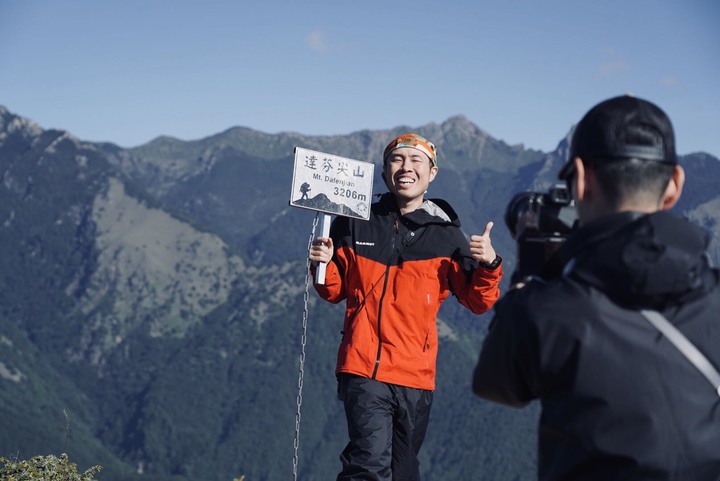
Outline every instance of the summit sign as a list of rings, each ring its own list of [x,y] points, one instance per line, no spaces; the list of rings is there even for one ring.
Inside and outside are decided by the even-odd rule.
[[[293,178],[290,205],[332,214],[369,220],[374,168],[372,163],[355,160],[339,156],[297,147],[295,151]]]

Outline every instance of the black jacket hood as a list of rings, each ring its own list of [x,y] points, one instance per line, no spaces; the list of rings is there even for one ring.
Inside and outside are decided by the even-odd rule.
[[[710,267],[705,253],[710,240],[707,232],[685,219],[661,211],[654,214],[622,213],[609,216],[582,227],[568,240],[558,253],[559,259],[554,259],[556,268],[562,267],[565,274],[578,279],[606,293],[618,302],[627,305],[663,309],[669,302],[682,303],[700,296],[709,291],[717,282],[716,275]]]

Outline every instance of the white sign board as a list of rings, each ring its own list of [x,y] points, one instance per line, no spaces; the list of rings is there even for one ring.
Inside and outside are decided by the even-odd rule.
[[[307,149],[296,147],[290,205],[332,214],[369,220],[374,170],[374,164]]]

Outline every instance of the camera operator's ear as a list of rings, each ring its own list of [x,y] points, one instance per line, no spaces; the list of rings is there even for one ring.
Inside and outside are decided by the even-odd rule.
[[[662,210],[669,210],[677,203],[681,196],[685,180],[685,176],[684,169],[680,166],[676,164],[672,177],[668,183],[662,198]]]
[[[577,201],[583,201],[590,194],[592,189],[588,182],[588,177],[587,179],[588,172],[585,168],[585,165],[579,157],[575,157],[573,160],[575,171],[574,179],[575,185],[575,195]]]

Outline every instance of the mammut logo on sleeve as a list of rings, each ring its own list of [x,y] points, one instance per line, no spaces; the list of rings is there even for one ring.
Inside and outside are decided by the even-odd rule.
[[[375,244],[374,242],[370,242],[356,241],[357,246],[358,245],[369,246],[374,246]]]

